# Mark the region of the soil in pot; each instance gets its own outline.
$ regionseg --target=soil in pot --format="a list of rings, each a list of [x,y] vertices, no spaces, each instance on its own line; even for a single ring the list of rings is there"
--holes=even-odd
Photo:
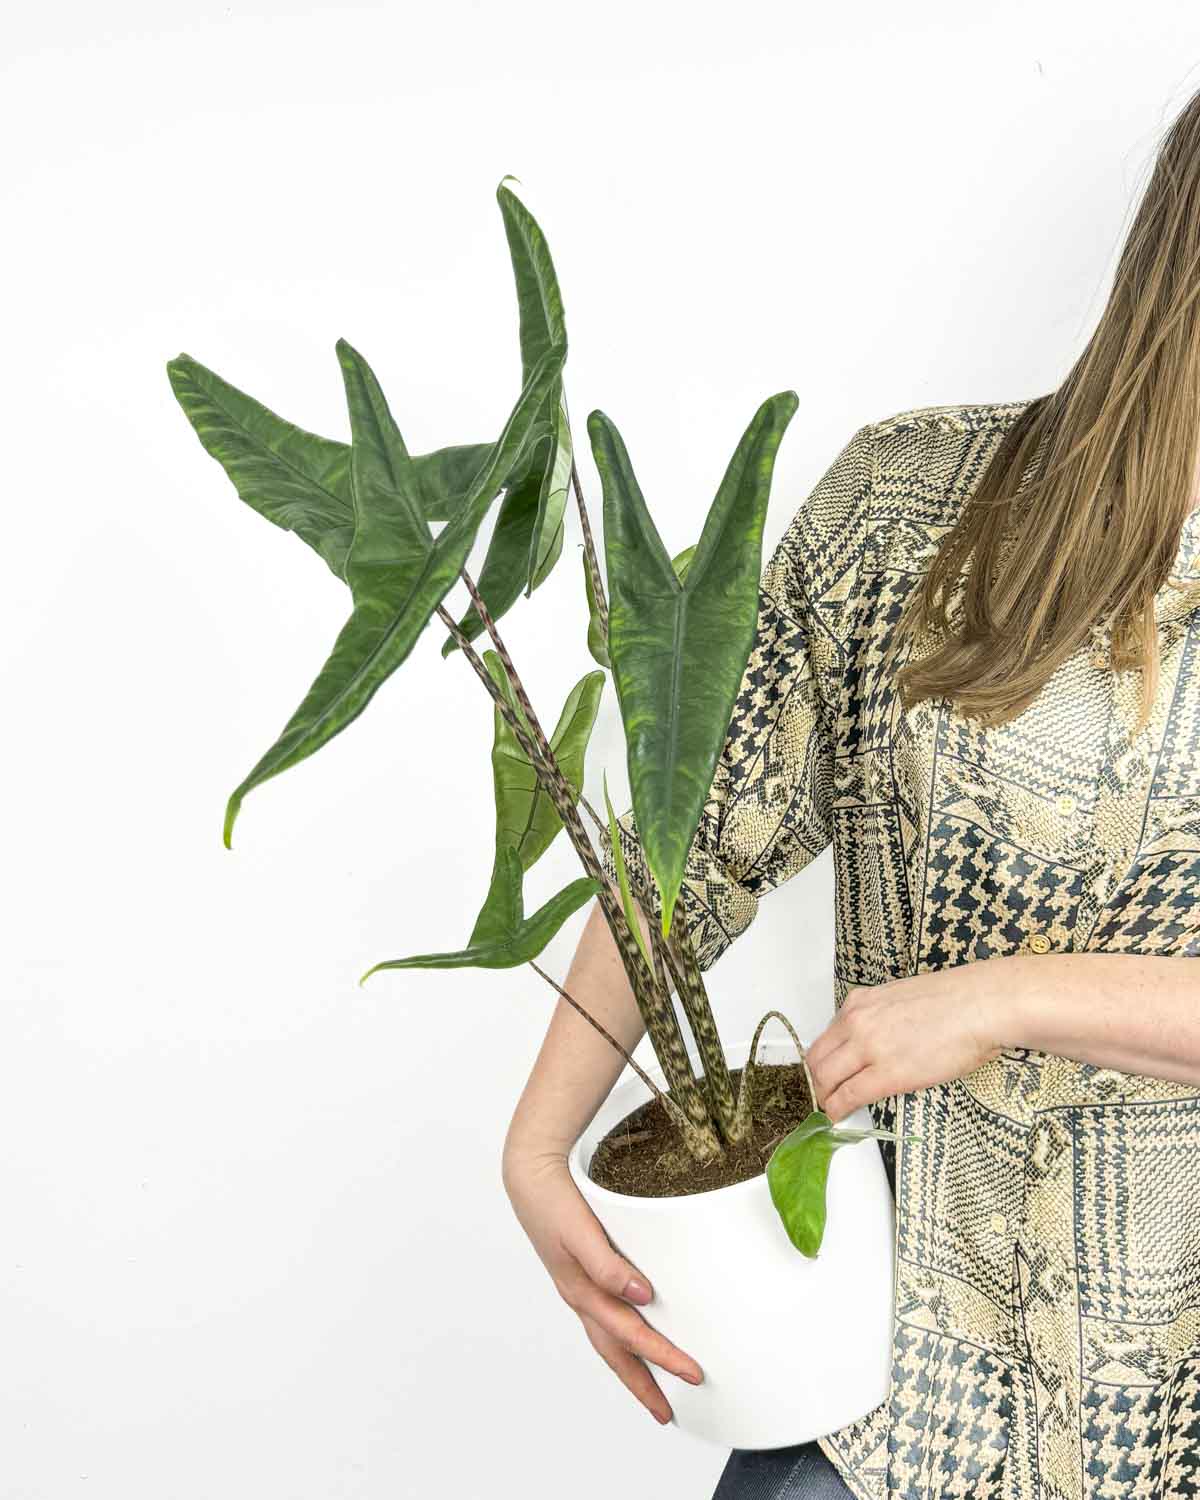
[[[619,1121],[599,1142],[588,1167],[588,1177],[602,1187],[631,1196],[664,1197],[704,1192],[741,1182],[762,1173],[776,1144],[809,1114],[814,1106],[801,1061],[785,1064],[756,1064],[753,1068],[750,1130],[737,1145],[726,1144],[723,1153],[705,1165],[697,1162],[680,1141],[679,1132],[655,1096]],[[740,1088],[742,1067],[730,1068],[735,1098]]]

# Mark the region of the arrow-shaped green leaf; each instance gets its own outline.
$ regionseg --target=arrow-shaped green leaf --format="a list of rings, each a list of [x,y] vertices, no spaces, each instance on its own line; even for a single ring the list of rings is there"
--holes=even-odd
[[[561,379],[549,394],[524,457],[507,480],[506,494],[475,584],[491,617],[498,621],[524,592],[526,598],[548,577],[561,553],[573,449]],[[567,345],[561,294],[545,236],[531,213],[505,185],[505,178],[497,188],[517,293],[523,380],[553,344]],[[467,640],[474,640],[486,629],[473,604],[457,623]],[[440,648],[444,658],[459,647],[452,632]]]
[[[587,424],[604,494],[604,533],[609,595],[609,653],[625,730],[633,807],[646,858],[662,897],[662,932],[667,935],[685,864],[713,779],[753,641],[758,612],[763,527],[776,452],[798,403],[794,391],[773,395],[758,409],[731,459],[681,584],[648,510],[619,432],[603,412],[592,411]]]
[[[350,445],[311,433],[287,421],[183,352],[166,366],[174,394],[206,451],[222,465],[242,500],[271,522],[298,535],[320,555],[337,577],[344,579],[346,557],[355,528],[350,483]],[[461,506],[481,465],[491,452],[488,443],[451,446],[411,458],[422,506],[427,521],[445,521]]]
[[[766,1166],[766,1175],[772,1200],[794,1246],[809,1258],[818,1255],[826,1224],[827,1212],[826,1192],[830,1160],[838,1147],[871,1139],[897,1139],[896,1133],[878,1129],[865,1130],[835,1127],[825,1111],[813,1110],[801,1123],[777,1144]],[[914,1135],[903,1139],[914,1140],[920,1138]]]
[[[487,508],[528,442],[538,411],[561,373],[563,350],[554,345],[527,380],[503,430],[477,474],[464,502],[433,540],[423,516],[410,459],[373,373],[353,348],[342,339],[338,345],[352,429],[351,482],[356,524],[344,571],[353,597],[353,612],[338,637],[327,662],[277,740],[230,796],[223,833],[227,847],[241,802],[248,791],[309,756],[356,718],[385,679],[404,661],[438,605],[458,577]]]
[[[546,237],[532,214],[502,180],[496,191],[508,242],[518,300],[519,332],[523,377],[551,344],[567,342],[562,297]],[[571,461],[571,444],[565,401],[560,383],[547,402],[544,413],[551,450],[543,467],[538,453],[540,473],[539,502],[528,549],[526,597],[546,577],[561,549],[561,541],[556,546],[556,534],[562,524]]]

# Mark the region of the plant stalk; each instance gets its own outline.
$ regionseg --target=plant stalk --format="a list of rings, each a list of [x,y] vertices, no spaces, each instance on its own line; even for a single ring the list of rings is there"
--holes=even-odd
[[[615,1048],[629,1066],[660,1101],[666,1113],[681,1129],[686,1130],[689,1122],[674,1100],[665,1094],[634,1058],[611,1034],[604,1026],[533,960],[528,960],[530,966],[554,988],[559,994]]]
[[[681,919],[678,930],[673,919],[671,935],[664,940],[659,922],[651,922],[652,937],[672,977],[691,1031],[696,1040],[707,1088],[711,1112],[724,1138],[734,1143],[744,1136],[747,1123],[738,1116],[732,1078],[687,927]],[[677,903],[676,914],[680,913],[681,905]]]
[[[552,802],[583,865],[586,874],[598,883],[597,899],[605,915],[669,1089],[689,1123],[682,1136],[690,1152],[702,1163],[720,1153],[721,1145],[694,1074],[670,996],[660,991],[652,972],[646,966],[619,899],[601,866],[574,804],[574,790],[559,770],[547,743],[548,756],[544,759],[529,735],[537,718],[529,705],[529,731],[513,711],[470,642],[441,603],[436,610],[505,719]],[[473,585],[468,582],[477,608],[493,640],[523,711],[529,700],[495,628],[495,624]]]
[[[586,566],[589,572],[596,608],[604,639],[607,640],[609,619],[606,595],[601,579],[597,553],[575,461],[572,455],[571,478],[576,498],[584,542]]]

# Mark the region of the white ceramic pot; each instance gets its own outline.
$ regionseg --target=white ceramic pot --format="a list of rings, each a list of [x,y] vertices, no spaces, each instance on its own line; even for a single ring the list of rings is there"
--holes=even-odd
[[[654,1287],[654,1300],[638,1309],[650,1324],[698,1362],[706,1376],[698,1387],[651,1364],[681,1429],[723,1447],[757,1449],[787,1446],[827,1434],[865,1414],[887,1398],[889,1392],[895,1248],[893,1202],[877,1139],[842,1146],[832,1156],[827,1187],[827,1222],[819,1255],[810,1259],[793,1246],[771,1200],[766,1175],[707,1192],[666,1198],[638,1197],[614,1192],[591,1181],[586,1170],[599,1140],[651,1094],[636,1074],[613,1089],[569,1155],[571,1174],[617,1250],[646,1274]],[[761,1041],[757,1056],[765,1064],[794,1062],[798,1054],[790,1040]],[[745,1063],[750,1039],[725,1050],[731,1068]],[[873,1123],[865,1107],[838,1124],[870,1129]],[[646,1071],[662,1086],[662,1070],[649,1066]]]

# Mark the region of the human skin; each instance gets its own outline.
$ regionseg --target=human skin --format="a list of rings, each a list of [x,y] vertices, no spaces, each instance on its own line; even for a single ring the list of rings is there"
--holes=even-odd
[[[1037,1049],[1106,1067],[1200,1085],[1200,970],[1176,955],[1020,952],[849,990],[838,1012],[806,1050],[818,1103],[836,1124],[870,1101],[960,1077],[1012,1046]],[[503,1182],[518,1218],[566,1304],[576,1312],[592,1345],[640,1402],[662,1423],[671,1421],[671,1406],[647,1366],[652,1362],[684,1378],[702,1379],[700,1365],[649,1326],[637,1310],[654,1296],[649,1274],[616,1253],[567,1169],[567,1154],[619,1077],[625,1063],[609,1043],[560,997],[506,1135],[502,1155]],[[563,987],[631,1053],[646,1029],[601,908],[593,905]],[[1193,477],[1192,508],[1200,504],[1200,457]],[[638,907],[643,934],[649,944],[648,920]]]
[[[1104,952],[1035,953],[1024,951],[849,990],[837,1014],[808,1047],[808,1061],[820,1103],[835,1123],[872,1101],[960,1077],[1011,1047],[1030,1048],[1129,1073],[1200,1085],[1200,966],[1187,957]]]
[[[564,1301],[579,1317],[589,1341],[622,1382],[662,1424],[672,1420],[671,1406],[647,1365],[653,1363],[697,1384],[704,1375],[698,1363],[648,1324],[637,1308],[653,1299],[653,1285],[646,1269],[636,1267],[613,1249],[600,1222],[574,1182],[567,1165],[569,1151],[611,1089],[626,1064],[612,1045],[560,997],[507,1131],[502,1154],[502,1179],[515,1213]],[[594,904],[564,982],[564,989],[631,1053],[646,1029],[605,916]],[[647,919],[638,907],[645,943],[651,942]]]
[[[1200,1085],[1200,967],[1185,957],[1098,952],[1037,954],[1022,951],[849,990],[838,1012],[806,1049],[819,1104],[836,1124],[871,1101],[963,1076],[1009,1047],[1033,1048],[1099,1066]],[[671,1421],[671,1406],[648,1366],[654,1364],[684,1378],[703,1379],[699,1363],[649,1326],[638,1310],[654,1296],[650,1273],[618,1255],[566,1167],[568,1153],[619,1077],[624,1059],[561,997],[506,1133],[502,1156],[502,1178],[515,1213],[563,1299],[577,1315],[592,1346],[637,1399],[662,1423]],[[607,922],[597,905],[589,916],[563,987],[631,1052],[645,1029]],[[647,942],[647,918],[638,910]]]

